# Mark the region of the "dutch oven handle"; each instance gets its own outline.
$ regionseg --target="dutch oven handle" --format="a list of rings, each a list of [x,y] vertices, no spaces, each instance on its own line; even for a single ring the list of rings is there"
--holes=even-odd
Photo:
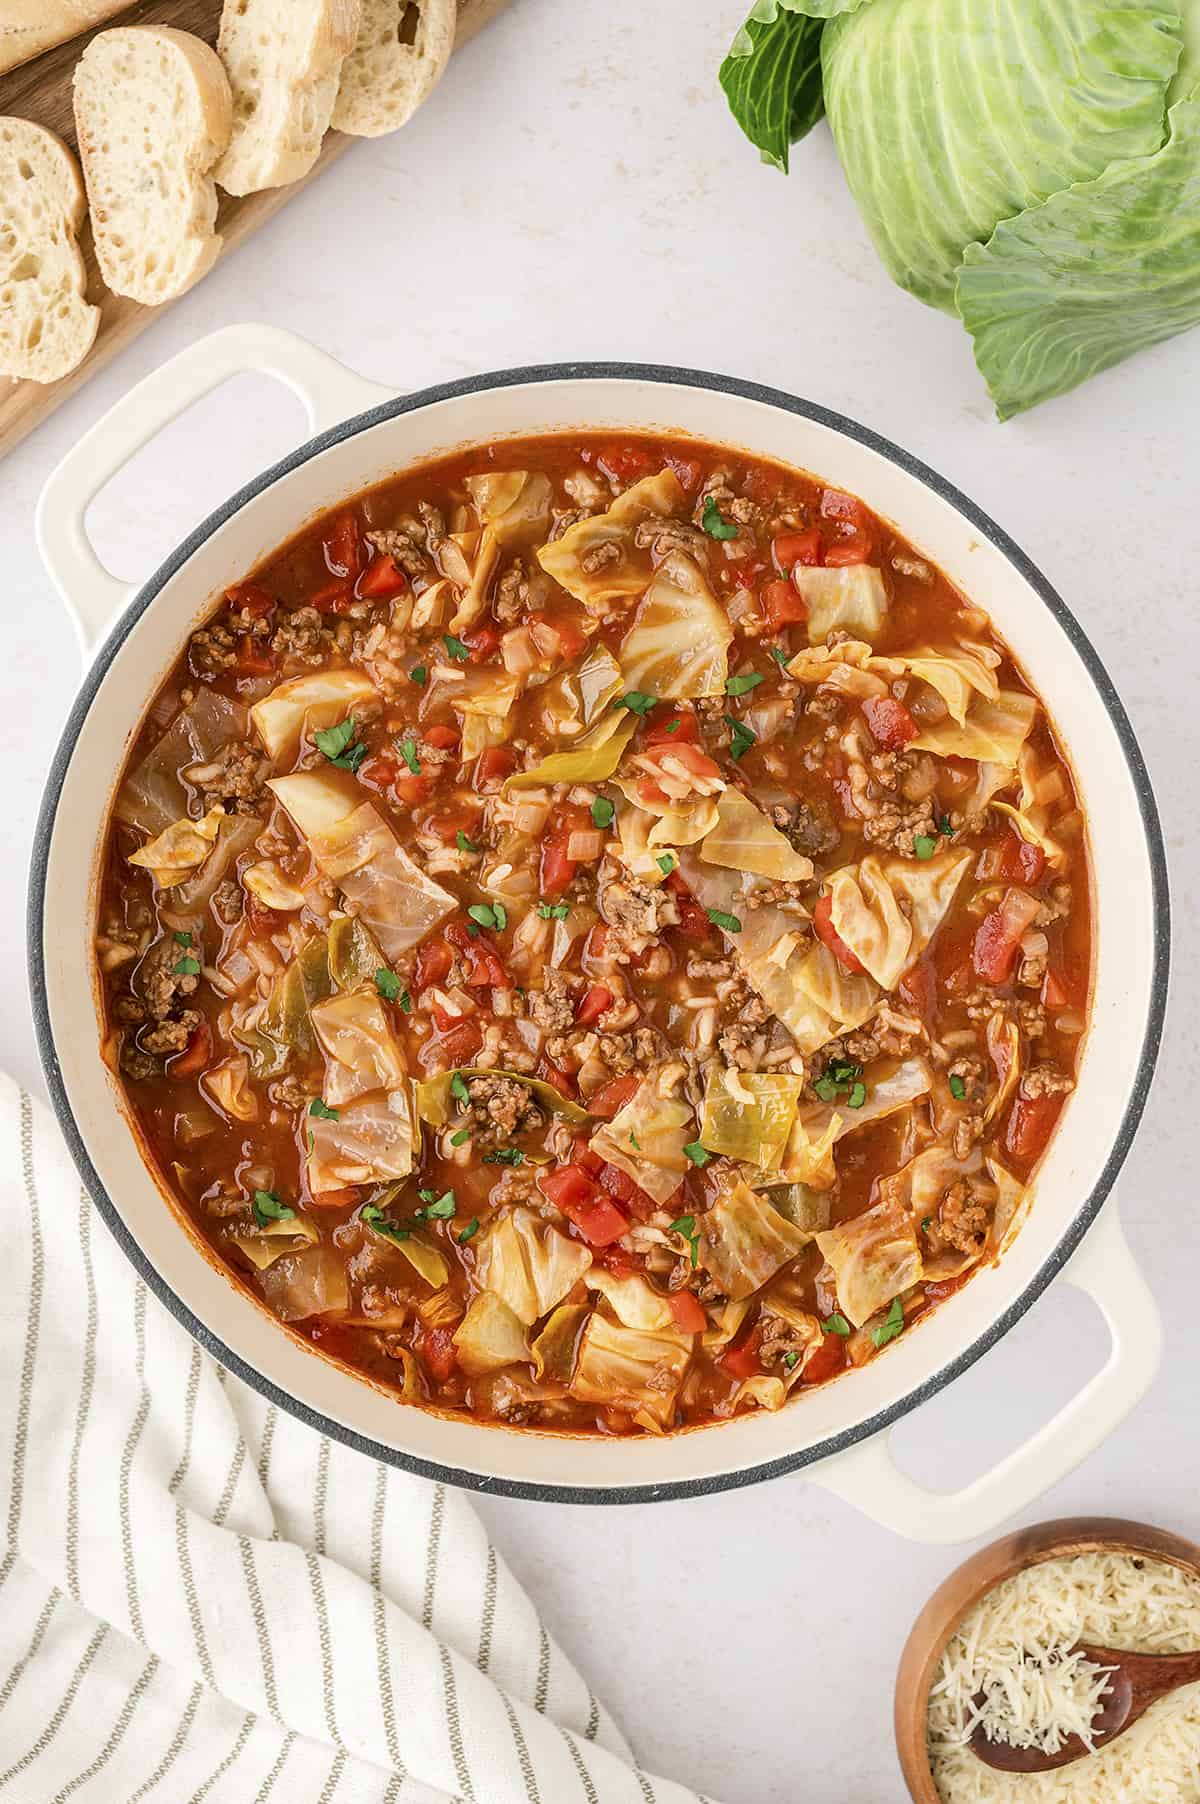
[[[38,503],[36,525],[40,554],[73,620],[87,661],[138,589],[114,577],[100,561],[88,535],[86,513],[96,495],[132,456],[186,409],[233,376],[251,372],[272,375],[297,395],[305,410],[310,438],[370,407],[394,398],[396,391],[365,380],[296,334],[262,324],[231,325],[199,340],[155,370],[129,392],[82,437],[49,477]]]
[[[1027,1441],[961,1491],[935,1492],[907,1477],[894,1462],[889,1445],[890,1429],[809,1468],[808,1478],[846,1500],[876,1522],[911,1540],[929,1543],[959,1542],[986,1534],[1036,1500],[1083,1461],[1131,1412],[1155,1378],[1161,1351],[1162,1333],[1158,1307],[1122,1233],[1115,1200],[1110,1199],[1064,1270],[1063,1278],[1094,1299],[1105,1319],[1113,1345],[1104,1366],[1074,1398]]]

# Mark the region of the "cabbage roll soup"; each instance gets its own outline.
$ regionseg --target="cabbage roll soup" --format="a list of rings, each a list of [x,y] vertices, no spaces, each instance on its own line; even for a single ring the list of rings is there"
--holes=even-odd
[[[216,1257],[292,1330],[409,1403],[510,1425],[601,1434],[658,1434],[768,1408],[872,1359],[1001,1252],[1021,1222],[1030,1180],[1072,1088],[1089,995],[1089,869],[1073,779],[1045,712],[981,611],[862,501],[797,471],[689,440],[575,436],[506,442],[406,472],[320,520],[225,594],[158,692],[118,785],[105,847],[96,941],[108,1057],[162,1183]]]

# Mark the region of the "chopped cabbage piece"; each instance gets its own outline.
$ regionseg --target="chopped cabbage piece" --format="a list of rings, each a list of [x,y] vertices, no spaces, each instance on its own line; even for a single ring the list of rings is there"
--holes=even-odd
[[[534,767],[511,775],[503,786],[508,791],[558,784],[598,784],[612,777],[637,726],[636,716],[626,711],[606,713],[570,750],[550,754]]]
[[[200,1087],[230,1119],[246,1123],[256,1121],[259,1116],[259,1098],[249,1083],[249,1061],[246,1055],[238,1054],[226,1058],[201,1074]]]
[[[832,645],[818,643],[797,653],[786,666],[788,674],[799,683],[825,687],[856,700],[880,696],[887,692],[888,685],[883,676],[874,669],[875,659],[872,646],[865,641],[850,639]]]
[[[797,654],[786,668],[797,681],[824,686],[859,700],[886,694],[891,681],[911,674],[933,687],[942,698],[953,719],[961,726],[973,701],[978,695],[994,702],[1000,692],[995,670],[1001,659],[992,647],[973,641],[962,641],[950,647],[921,647],[910,652],[876,655],[869,643],[851,639],[831,646],[819,644]]]
[[[795,1117],[785,1149],[775,1171],[766,1175],[817,1191],[828,1192],[836,1182],[834,1148],[848,1126],[839,1112],[809,1107]],[[790,1210],[784,1209],[789,1219],[795,1220]],[[759,1187],[757,1176],[753,1181]]]
[[[360,804],[363,794],[350,775],[330,767],[319,767],[281,777],[269,779],[267,786],[292,819],[302,836],[309,840],[312,835],[330,831],[354,812]]]
[[[476,1295],[452,1337],[462,1369],[470,1375],[478,1375],[530,1359],[530,1350],[523,1325],[506,1303],[493,1292],[485,1291]]]
[[[338,1110],[338,1119],[312,1118],[305,1120],[309,1135],[308,1182],[313,1194],[356,1184],[380,1182],[407,1177],[413,1169],[415,1129],[411,1100],[406,1086],[359,1099]]]
[[[799,1098],[804,1088],[804,1077],[785,1074],[756,1074],[714,1064],[709,1067],[700,1134],[701,1143],[708,1151],[739,1159],[767,1171],[778,1167],[795,1120]]]
[[[592,1264],[592,1255],[585,1246],[566,1237],[527,1209],[517,1207],[493,1223],[478,1240],[477,1269],[480,1285],[499,1296],[526,1327],[546,1314],[563,1299]]]
[[[851,630],[869,639],[881,629],[890,605],[881,570],[865,564],[833,567],[795,565],[792,578],[809,611],[808,628],[810,642],[824,641],[834,629]]]
[[[994,1012],[988,1019],[985,1038],[989,1055],[998,1077],[998,1086],[984,1114],[985,1126],[998,1118],[1014,1097],[1021,1074],[1022,1062],[1022,1044],[1020,1027],[1013,1018]]]
[[[406,1079],[405,1057],[390,1027],[381,999],[374,991],[356,990],[335,995],[312,1006],[311,1021],[327,1063],[323,1093],[324,1102],[336,1108],[374,1090],[395,1088]]]
[[[751,1181],[753,1189],[768,1189],[770,1203],[803,1235],[806,1242],[811,1240],[816,1232],[828,1228],[831,1220],[832,1202],[827,1189],[820,1190],[802,1181],[791,1181],[782,1185],[778,1184],[779,1172],[758,1174]]]
[[[615,784],[630,804],[630,810],[622,810],[621,819],[633,809],[652,818],[645,825],[646,845],[659,856],[664,848],[695,845],[713,831],[718,821],[718,804],[715,796],[698,794],[681,801],[654,795],[655,779],[648,786],[644,777],[622,775],[615,778]],[[639,824],[634,832],[642,832]]]
[[[314,1222],[296,1213],[291,1220],[270,1220],[260,1228],[242,1231],[230,1236],[230,1240],[259,1271],[263,1271],[283,1256],[319,1242],[319,1234]]]
[[[548,1379],[568,1383],[574,1370],[580,1331],[590,1312],[588,1305],[561,1304],[552,1312],[543,1328],[530,1345],[535,1374],[539,1380]]]
[[[263,859],[246,868],[241,875],[242,885],[266,908],[281,912],[295,911],[305,906],[306,896],[283,872],[276,859]]]
[[[674,1329],[674,1317],[667,1298],[651,1286],[644,1277],[635,1273],[620,1277],[594,1265],[585,1277],[586,1284],[604,1296],[616,1317],[623,1326],[651,1333]]]
[[[990,1237],[992,1257],[998,1259],[1009,1249],[1024,1223],[1032,1200],[1032,1188],[1022,1184],[990,1154],[986,1160],[986,1168],[997,1192]]]
[[[264,1005],[243,1026],[234,1028],[235,1036],[249,1048],[255,1078],[274,1078],[286,1070],[294,1055],[304,1061],[315,1051],[310,1015],[311,1007],[330,993],[330,981],[327,940],[324,935],[313,935],[275,981]]]
[[[1021,750],[1018,762],[1021,792],[1017,806],[997,800],[991,805],[1011,819],[1017,832],[1026,842],[1040,848],[1051,868],[1060,869],[1067,856],[1064,847],[1050,835],[1049,826],[1054,806],[1066,799],[1067,791],[1061,770],[1054,764],[1043,765],[1034,749],[1027,742]]]
[[[644,1077],[630,1100],[610,1121],[604,1123],[592,1137],[591,1148],[599,1157],[623,1170],[658,1203],[663,1204],[677,1191],[690,1164],[683,1150],[694,1118],[691,1106],[677,1097],[659,1094],[659,1072],[652,1072]]]
[[[328,955],[330,974],[334,984],[339,990],[350,990],[365,982],[373,983],[376,973],[384,964],[383,955],[369,932],[357,916],[336,915],[330,921],[328,929]]]
[[[838,1300],[843,1314],[856,1327],[860,1327],[875,1313],[922,1279],[923,1264],[913,1219],[893,1201],[885,1200],[850,1220],[815,1236],[817,1245],[834,1272]]]
[[[193,875],[187,876],[172,889],[171,910],[173,916],[193,916],[198,919],[207,907],[217,887],[231,872],[241,854],[251,847],[262,830],[262,822],[257,816],[238,814],[224,816],[219,825],[216,840],[208,856]]]
[[[244,738],[248,724],[244,707],[205,685],[199,686],[193,700],[177,714],[167,730],[124,780],[115,801],[114,816],[125,824],[150,836],[158,833],[187,812],[188,790],[178,772],[193,765],[210,760],[224,742]]]
[[[995,699],[976,696],[968,709],[964,722],[960,723],[949,717],[932,725],[926,725],[910,743],[912,749],[929,751],[941,757],[956,756],[1000,765],[1010,771],[1016,767],[1022,745],[1032,729],[1038,705],[1033,697],[1019,692],[1001,690]]]
[[[548,1082],[500,1067],[490,1068],[462,1067],[456,1072],[446,1072],[416,1084],[416,1105],[419,1118],[436,1127],[443,1126],[453,1118],[455,1110],[452,1088],[455,1077],[468,1080],[473,1077],[505,1077],[526,1087],[546,1111],[573,1123],[583,1123],[590,1119],[586,1110],[562,1095]]]
[[[665,699],[680,699],[723,694],[728,672],[727,649],[734,635],[725,610],[718,604],[700,567],[682,552],[672,552],[660,563],[621,647],[620,660],[627,687]]]
[[[389,1240],[388,1244],[403,1258],[434,1291],[442,1290],[448,1283],[450,1274],[447,1260],[439,1248],[426,1238],[411,1233],[404,1241]]]
[[[812,877],[814,869],[811,859],[798,852],[787,839],[743,792],[733,787],[726,787],[717,801],[717,820],[704,838],[699,855],[706,862],[779,881],[806,881]]]
[[[260,1281],[265,1299],[271,1310],[285,1322],[299,1321],[316,1315],[345,1313],[350,1303],[344,1262],[337,1249],[326,1243],[319,1243],[275,1259],[261,1274]]]
[[[277,762],[285,755],[294,755],[303,734],[329,727],[352,716],[356,708],[378,699],[374,683],[359,671],[348,668],[319,669],[282,682],[250,708],[250,719],[268,755]]]
[[[482,525],[489,528],[502,546],[524,543],[529,544],[544,538],[549,529],[552,489],[549,478],[543,472],[510,471],[486,473],[465,478],[464,485],[470,495]]]
[[[601,644],[591,647],[580,661],[546,684],[539,692],[542,724],[554,736],[577,735],[600,718],[605,708],[626,688],[619,665],[607,646]]]
[[[199,820],[184,818],[174,822],[153,839],[129,856],[128,863],[149,870],[158,889],[168,889],[180,884],[206,860],[213,848],[224,814],[222,806],[215,806]]]
[[[424,716],[445,699],[457,713],[502,721],[509,714],[521,690],[523,679],[502,669],[486,666],[470,666],[456,669],[451,678],[441,683],[430,683],[421,710]]]
[[[664,1431],[673,1421],[676,1397],[692,1352],[693,1336],[665,1332],[649,1333],[615,1324],[597,1311],[589,1316],[579,1346],[577,1362],[569,1390],[577,1399],[608,1407],[634,1409],[636,1421],[653,1431]]]
[[[806,1243],[807,1237],[794,1227],[791,1222],[745,1182],[739,1180],[717,1198],[707,1211],[696,1218],[700,1261],[726,1295],[736,1301],[747,1298],[769,1281]]]
[[[661,819],[631,801],[618,811],[616,822],[618,840],[615,848],[611,848],[633,878],[652,887],[662,884],[675,866],[672,857],[664,858],[662,843],[652,837],[661,825]],[[636,791],[636,785],[618,781],[618,787],[628,796],[630,789]]]
[[[458,634],[475,624],[487,609],[489,588],[500,554],[500,543],[495,531],[489,526],[480,531],[454,534],[438,546],[437,552],[444,574],[451,577],[460,591],[456,610],[450,621],[451,632]]]
[[[539,548],[537,555],[543,570],[595,614],[603,614],[611,601],[642,594],[648,584],[645,564],[635,556],[635,532],[639,523],[654,516],[664,518],[685,510],[686,498],[674,471],[667,469],[634,484],[615,500],[607,512],[577,521],[560,538]],[[616,546],[618,557],[611,561],[593,560],[590,554],[610,545]],[[599,562],[599,567],[588,571],[584,563]]]
[[[882,989],[893,990],[902,975],[928,946],[949,909],[958,887],[973,862],[972,852],[947,850],[925,861],[869,854],[860,864],[833,872],[828,879],[832,925],[841,939]]]

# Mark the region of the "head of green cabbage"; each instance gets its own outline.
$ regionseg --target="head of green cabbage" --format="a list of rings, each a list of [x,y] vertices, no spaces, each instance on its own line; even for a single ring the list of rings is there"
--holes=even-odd
[[[1001,419],[1009,417],[1200,321],[1200,0],[757,0],[721,68],[721,82],[736,118],[767,161],[787,170],[789,146],[827,116],[851,190],[890,275],[913,295],[962,319]]]

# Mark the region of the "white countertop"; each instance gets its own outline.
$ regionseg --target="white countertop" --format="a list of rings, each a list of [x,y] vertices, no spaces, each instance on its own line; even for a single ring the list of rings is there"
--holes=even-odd
[[[1200,1405],[1194,1376],[1200,1296],[1194,1130],[1200,1106],[1196,933],[1200,506],[1200,332],[1153,351],[1007,427],[994,423],[962,330],[894,289],[871,252],[824,130],[796,151],[788,180],[762,167],[728,118],[715,70],[745,2],[522,0],[455,62],[445,83],[408,130],[350,153],[11,456],[0,471],[5,636],[0,681],[8,883],[1,897],[0,1063],[40,1089],[24,979],[22,883],[41,785],[78,672],[74,637],[39,565],[31,526],[36,495],[60,454],[136,379],[213,326],[260,317],[294,328],[378,381],[406,387],[521,362],[609,357],[701,366],[776,384],[856,416],[942,470],[1016,537],[1069,601],[1104,658],[1140,734],[1163,812],[1173,871],[1176,967],[1167,1035],[1148,1112],[1121,1182],[1124,1222],[1167,1320],[1164,1368],[1144,1405],[1079,1471],[1038,1503],[1030,1520],[1079,1511],[1134,1515],[1200,1537]],[[724,1804],[882,1804],[903,1794],[889,1730],[894,1663],[915,1612],[958,1555],[904,1544],[797,1477],[703,1501],[616,1510],[486,1501],[480,1508],[564,1645],[619,1716],[646,1767],[690,1782]],[[296,406],[266,379],[244,378],[200,405],[112,484],[93,509],[96,540],[120,575],[145,575],[205,512],[301,436]],[[1098,1315],[1074,1292],[1055,1285],[994,1353],[898,1431],[896,1445],[918,1478],[961,1483],[1027,1434],[1099,1366],[1107,1348]]]

